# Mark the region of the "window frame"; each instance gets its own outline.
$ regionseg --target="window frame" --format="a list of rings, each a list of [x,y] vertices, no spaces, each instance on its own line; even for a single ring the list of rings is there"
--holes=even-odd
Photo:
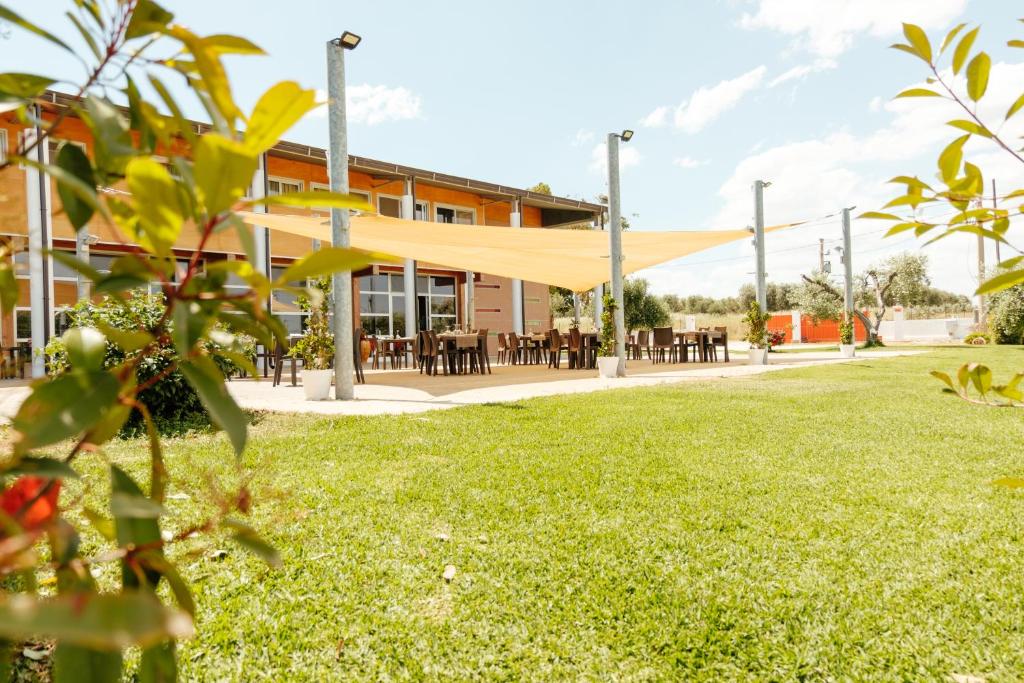
[[[275,193],[270,190],[270,182],[276,182],[280,185],[285,183],[297,186],[296,192],[300,192],[304,191],[305,185],[304,181],[300,179],[273,175],[275,176],[267,176],[267,196],[274,196],[282,194],[284,192],[279,191]]]
[[[453,211],[453,217],[457,218],[459,212],[461,211],[470,213],[471,217],[471,221],[468,225],[476,224],[476,210],[475,208],[443,203],[433,203],[433,214],[434,222],[443,223],[447,222],[439,220],[438,209],[445,209]],[[448,224],[467,225],[467,224],[454,221]]]

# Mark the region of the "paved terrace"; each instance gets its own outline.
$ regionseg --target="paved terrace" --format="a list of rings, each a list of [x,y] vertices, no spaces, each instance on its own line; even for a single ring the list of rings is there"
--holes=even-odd
[[[810,351],[770,354],[768,366],[747,365],[744,353],[731,350],[732,362],[655,364],[647,360],[627,362],[628,378],[602,379],[596,376],[596,370],[549,369],[546,365],[493,366],[491,375],[456,375],[428,377],[415,370],[366,370],[366,385],[355,385],[355,401],[305,401],[302,386],[290,387],[286,368],[284,383],[274,388],[270,380],[235,380],[228,383],[229,390],[243,408],[284,413],[311,413],[329,415],[373,415],[415,413],[472,405],[513,401],[546,396],[584,393],[608,389],[651,386],[696,381],[726,380],[796,367],[849,362],[917,354],[921,350],[858,351],[855,359],[842,359],[836,351]],[[0,384],[0,419],[8,419],[14,415],[29,390],[28,380],[2,380]]]

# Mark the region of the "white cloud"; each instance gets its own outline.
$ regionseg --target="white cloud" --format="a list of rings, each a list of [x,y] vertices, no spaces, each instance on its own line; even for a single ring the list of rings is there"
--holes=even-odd
[[[606,175],[608,166],[607,161],[607,147],[606,143],[599,143],[593,147],[591,154],[591,161],[588,168],[592,172]],[[641,156],[637,148],[631,145],[620,145],[619,150],[619,167],[621,171],[639,164],[641,160]]]
[[[930,182],[936,173],[935,156],[957,133],[944,122],[963,116],[952,102],[929,98],[879,102],[880,113],[889,116],[886,125],[861,135],[843,131],[762,149],[742,160],[718,192],[724,204],[710,223],[716,227],[742,227],[752,223],[753,204],[750,184],[757,178],[773,183],[765,192],[766,221],[768,225],[835,214],[841,207],[857,205],[856,213],[879,208],[900,191],[885,181],[893,175],[909,173]],[[817,265],[817,238],[822,237],[834,244],[840,236],[839,218],[835,217],[811,226],[770,234],[768,268],[771,281],[794,281]],[[935,286],[969,294],[976,285],[976,269],[972,264],[975,237],[958,235],[925,248]],[[884,238],[884,223],[866,220],[854,222],[854,266],[857,271],[895,252],[920,249],[923,243],[911,235]],[[744,241],[737,250],[742,257],[735,261],[696,268],[684,261],[678,265],[709,285],[692,291],[718,295],[734,294],[739,282],[750,282],[750,246]],[[1024,64],[993,64],[989,90],[978,111],[983,120],[1000,122],[1024,79]],[[985,140],[973,139],[964,152],[989,178],[996,177],[1001,188],[1024,186],[1024,170],[1017,161]],[[1005,124],[999,133],[1009,140],[1024,134],[1024,119]],[[944,207],[925,208],[925,215],[942,215],[948,212]],[[672,279],[664,272],[658,277],[666,283]],[[706,260],[702,255],[692,258],[691,263]]]
[[[646,127],[663,127],[667,122],[667,116],[670,108],[667,106],[659,106],[653,110],[645,117],[641,119],[640,124]]]
[[[878,96],[874,96],[869,103],[868,107],[870,111],[876,113],[881,111],[884,105],[884,101],[882,97]]]
[[[803,79],[810,74],[828,70],[836,68],[837,63],[831,59],[821,58],[809,64],[799,65],[792,68],[771,80],[766,86],[772,88],[790,81]]]
[[[886,37],[899,34],[903,20],[917,23],[927,30],[942,28],[963,12],[968,0],[759,0],[756,13],[743,13],[739,23],[743,27],[749,29],[767,28],[794,37],[794,47],[825,57],[836,57],[850,47],[856,34],[865,33],[877,37]]]
[[[686,169],[691,169],[708,164],[709,160],[700,160],[687,156],[677,157],[673,159],[672,164],[678,167]]]
[[[572,143],[573,146],[582,146],[592,141],[595,135],[594,131],[586,129],[580,128],[575,133]]]
[[[404,87],[390,87],[383,85],[362,84],[346,87],[347,119],[349,123],[362,124],[373,126],[385,122],[415,119],[420,117],[421,98]],[[327,117],[327,107],[323,106],[314,111],[314,116]],[[322,101],[327,100],[327,92],[317,89],[317,100]]]
[[[733,79],[724,80],[713,86],[701,86],[689,98],[674,109],[673,122],[675,127],[688,133],[697,133],[727,111],[735,107],[747,93],[759,87],[767,70],[765,66],[761,65]],[[662,106],[657,108],[641,121],[642,125],[651,126],[665,125],[670,107]]]

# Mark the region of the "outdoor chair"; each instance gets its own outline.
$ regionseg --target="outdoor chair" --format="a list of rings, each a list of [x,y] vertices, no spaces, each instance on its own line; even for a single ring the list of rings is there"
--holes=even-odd
[[[274,372],[272,386],[278,386],[281,382],[284,363],[289,362],[291,366],[291,374],[292,386],[297,386],[297,381],[296,372],[298,363],[301,362],[299,358],[286,354],[290,347],[278,341],[275,343],[274,358]]]
[[[693,355],[693,362],[699,362],[699,342],[686,336],[680,336],[678,339],[678,344],[679,360],[682,362],[688,362],[690,349],[692,349]]]
[[[676,348],[674,342],[674,334],[671,327],[662,327],[653,329],[653,343],[652,347],[655,353],[654,362],[666,362],[666,350],[668,353],[668,358],[669,362],[676,362]]]
[[[718,361],[717,348],[720,344],[723,348],[724,354],[727,360],[726,338],[727,340],[727,327],[721,326],[717,326],[713,328],[715,332],[719,334],[718,340],[714,337],[708,336],[707,353],[706,357],[711,358],[716,362]]]
[[[549,341],[548,339],[549,348],[547,365],[556,369],[560,369],[561,355],[563,350],[567,352],[569,349],[567,341],[559,332],[556,328],[549,331]]]
[[[499,332],[497,336],[497,342],[498,346],[497,353],[497,364],[508,364],[508,343],[504,332]]]
[[[575,327],[570,329],[569,333],[569,337],[567,345],[567,358],[570,368],[582,369],[584,365],[582,361],[582,338],[579,329]]]
[[[517,365],[524,360],[522,355],[523,349],[518,336],[515,332],[510,332],[508,336],[508,346],[507,350],[510,358],[510,364]]]
[[[651,357],[650,338],[650,330],[639,330],[634,340],[630,342],[629,348],[631,353],[631,357],[636,360],[641,360],[643,357],[643,351],[646,350],[649,359]]]
[[[488,345],[489,341],[489,329],[483,328],[478,331],[477,361],[480,374],[491,374]]]
[[[353,360],[354,364],[355,376],[356,383],[361,384],[365,384],[365,377],[363,371],[361,355],[361,342],[365,335],[362,328],[356,328],[354,335],[354,341],[353,346],[354,356]]]

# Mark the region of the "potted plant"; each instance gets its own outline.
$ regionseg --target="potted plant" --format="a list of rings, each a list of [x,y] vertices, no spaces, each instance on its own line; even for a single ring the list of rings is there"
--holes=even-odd
[[[749,309],[742,321],[747,327],[745,339],[750,345],[750,350],[748,356],[748,363],[754,365],[766,365],[769,342],[769,337],[767,326],[770,316],[767,312],[762,312],[757,302],[752,300]]]
[[[600,343],[597,360],[599,376],[603,378],[613,378],[617,376],[619,359],[616,354],[614,312],[618,306],[611,294],[605,294],[603,300],[603,309],[601,317],[602,325],[600,335]]]
[[[854,325],[850,315],[844,314],[839,324],[840,348],[841,354],[843,358],[853,358],[855,354]]]
[[[307,400],[325,400],[329,398],[332,375],[332,363],[334,355],[334,336],[331,331],[328,320],[329,302],[328,294],[330,286],[328,278],[323,278],[313,283],[309,290],[310,296],[300,298],[298,302],[300,309],[310,312],[305,333],[289,350],[289,354],[302,359],[303,365],[301,376],[305,396]]]

